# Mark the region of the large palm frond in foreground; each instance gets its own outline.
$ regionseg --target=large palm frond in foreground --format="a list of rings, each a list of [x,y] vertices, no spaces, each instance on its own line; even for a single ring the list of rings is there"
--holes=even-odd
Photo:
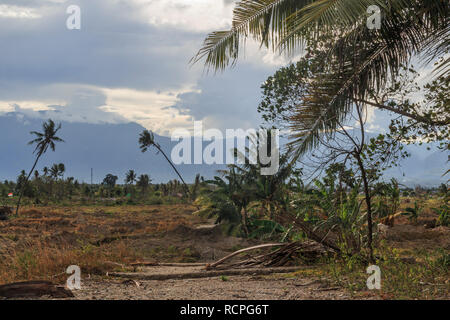
[[[235,63],[245,39],[251,37],[267,47],[278,48],[291,55],[297,50],[300,44],[305,43],[309,46],[317,46],[317,40],[324,36],[328,36],[329,40],[323,48],[327,52],[323,57],[324,70],[312,79],[310,91],[302,103],[293,113],[291,128],[294,139],[292,143],[296,148],[298,155],[316,145],[321,134],[333,133],[338,122],[343,120],[350,112],[354,101],[366,101],[369,93],[380,90],[390,78],[395,77],[402,65],[407,63],[414,54],[422,53],[426,58],[433,59],[438,54],[448,52],[449,42],[445,36],[449,34],[449,1],[437,0],[409,1],[403,0],[308,0],[241,0],[234,9],[233,27],[230,31],[212,33],[206,39],[203,46],[192,61],[196,62],[204,58],[206,69],[220,70]],[[380,30],[369,30],[366,25],[367,9],[369,5],[378,5],[383,11],[382,26]],[[442,64],[444,72],[448,71],[448,59]]]

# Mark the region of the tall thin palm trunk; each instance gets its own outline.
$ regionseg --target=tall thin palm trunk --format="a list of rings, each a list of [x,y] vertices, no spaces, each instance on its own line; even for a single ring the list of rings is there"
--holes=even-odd
[[[21,201],[24,191],[29,179],[35,168],[42,154],[42,152],[39,152],[38,156],[37,156],[32,168],[31,169],[22,186],[21,185],[21,190],[20,192],[15,214],[17,217],[19,209]]]
[[[155,145],[159,152],[161,152],[166,159],[177,174],[183,183],[186,191],[187,195],[190,196],[190,191],[188,186],[184,180],[181,175],[172,162],[167,156],[161,148],[157,145]]]

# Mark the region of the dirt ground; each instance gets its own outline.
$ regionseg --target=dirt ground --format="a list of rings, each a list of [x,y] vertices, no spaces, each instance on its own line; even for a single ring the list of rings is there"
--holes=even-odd
[[[89,207],[68,208],[64,207],[29,208],[24,209],[20,217],[0,222],[0,284],[15,281],[46,279],[54,279],[62,284],[67,277],[64,273],[64,267],[74,263],[82,265],[82,290],[74,290],[75,299],[244,299],[352,299],[352,293],[313,276],[305,276],[295,272],[265,275],[250,274],[242,275],[216,275],[208,278],[153,280],[120,278],[113,276],[114,272],[143,272],[148,274],[189,272],[193,270],[161,266],[141,268],[132,270],[124,266],[136,261],[186,263],[212,262],[236,250],[261,243],[255,240],[243,239],[223,235],[222,228],[191,214],[197,209],[183,205],[149,206]],[[444,227],[430,228],[425,221],[429,216],[412,225],[403,216],[385,233],[384,238],[393,247],[407,249],[426,249],[441,248],[450,251],[450,228]],[[48,254],[48,260],[55,260],[55,264],[42,269],[37,266],[43,253],[38,251],[29,258],[28,254],[37,250],[37,243],[41,251],[47,247],[76,252],[65,259],[52,257],[54,251]],[[361,298],[368,299],[377,297],[367,291]],[[92,251],[92,260],[74,261],[81,256],[88,259]],[[110,252],[125,251],[110,257]],[[11,269],[17,273],[11,278]],[[202,267],[194,267],[199,273]],[[60,276],[52,278],[57,272]]]
[[[81,290],[74,292],[76,299],[88,300],[103,299],[138,300],[165,300],[178,299],[183,300],[187,299],[200,300],[277,300],[291,299],[295,300],[302,299],[349,299],[350,295],[340,288],[323,285],[320,281],[294,278],[286,278],[282,275],[275,275],[270,277],[264,276],[229,276],[225,282],[219,277],[196,279],[154,281],[137,280],[137,285],[134,281],[120,280],[85,280]]]

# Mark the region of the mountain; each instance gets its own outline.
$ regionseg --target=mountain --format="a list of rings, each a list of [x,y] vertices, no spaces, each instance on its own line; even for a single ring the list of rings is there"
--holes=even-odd
[[[406,146],[406,150],[412,155],[402,161],[399,168],[393,168],[386,172],[386,176],[391,176],[397,178],[399,182],[405,185],[410,186],[420,185],[429,187],[438,185],[442,183],[446,183],[450,176],[443,176],[445,172],[449,169],[449,164],[450,156],[448,152],[438,150],[437,144],[429,144],[430,150],[427,150],[427,146],[410,145]]]
[[[161,154],[156,154],[156,150],[152,147],[146,154],[140,151],[138,143],[138,136],[145,128],[136,123],[105,124],[96,124],[72,122],[62,122],[62,129],[58,134],[66,143],[57,143],[56,152],[48,151],[37,166],[40,171],[44,166],[50,167],[54,163],[64,163],[66,167],[66,176],[72,176],[81,181],[90,182],[91,167],[94,171],[94,182],[101,182],[107,173],[111,173],[119,177],[119,182],[122,183],[128,170],[133,169],[139,174],[149,174],[154,183],[163,182],[177,178],[176,174]],[[30,130],[41,130],[43,120],[27,116],[19,112],[11,112],[0,116],[0,180],[15,180],[21,170],[29,170],[33,161],[33,147],[26,144],[31,140]],[[446,182],[448,178],[441,175],[447,170],[448,153],[439,151],[434,145],[429,152],[425,146],[406,146],[407,151],[411,152],[411,157],[402,161],[399,168],[395,168],[386,172],[386,178],[395,177],[406,186],[414,186],[419,184],[423,186],[434,186]],[[187,182],[192,182],[198,172],[207,179],[213,177],[218,169],[224,169],[225,165],[192,165],[185,164],[176,166]],[[178,142],[173,142],[167,137],[155,135],[155,139],[170,158],[171,150]],[[204,147],[210,142],[203,142]]]
[[[145,128],[136,123],[110,124],[97,124],[66,122],[62,122],[62,129],[57,133],[65,142],[56,144],[56,152],[47,151],[38,164],[37,170],[41,170],[45,166],[49,167],[54,163],[64,163],[66,167],[66,176],[72,176],[81,181],[90,182],[91,167],[94,173],[94,182],[101,182],[107,173],[111,173],[119,177],[118,183],[122,183],[128,170],[133,169],[139,174],[148,173],[154,183],[163,182],[178,178],[175,172],[161,154],[156,154],[156,149],[152,148],[144,154],[140,151],[138,143],[139,135]],[[15,180],[22,169],[29,170],[33,162],[33,147],[26,144],[32,139],[30,131],[36,130],[41,131],[42,119],[31,118],[16,112],[11,112],[0,117],[0,180]],[[182,165],[176,166],[187,182],[194,181],[195,176],[198,172],[206,178],[212,178],[217,170],[225,167],[220,165]],[[178,142],[171,142],[171,138],[155,135],[155,139],[170,158],[171,148]]]

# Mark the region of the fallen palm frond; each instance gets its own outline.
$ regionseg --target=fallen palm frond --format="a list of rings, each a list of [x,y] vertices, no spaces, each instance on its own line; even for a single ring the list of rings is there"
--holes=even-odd
[[[330,229],[327,233],[321,230],[315,230],[313,226],[310,225],[300,218],[295,216],[285,214],[287,215],[280,215],[278,218],[280,224],[285,225],[292,224],[291,230],[296,229],[300,230],[305,233],[308,238],[315,241],[336,252],[340,254],[341,250],[336,242],[337,241],[332,240],[333,235]]]
[[[299,259],[307,262],[316,261],[322,257],[334,252],[334,251],[315,241],[307,240],[309,241],[298,241],[290,243],[280,244],[268,244],[256,246],[239,250],[227,256],[212,264],[206,264],[206,270],[217,269],[243,268],[256,267],[263,267],[267,268],[284,266],[296,259]],[[230,262],[232,258],[242,253],[258,250],[271,247],[279,247],[279,248],[268,253],[248,257],[248,256],[241,260]]]

